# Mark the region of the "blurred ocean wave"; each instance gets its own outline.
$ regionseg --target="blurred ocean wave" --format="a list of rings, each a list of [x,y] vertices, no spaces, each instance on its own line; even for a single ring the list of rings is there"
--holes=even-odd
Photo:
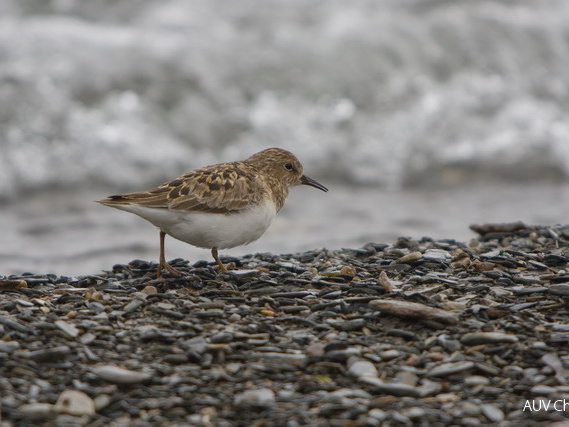
[[[103,1],[53,0],[2,1],[0,5],[0,198],[9,199],[24,191],[95,187],[136,190],[201,165],[242,158],[269,146],[280,146],[295,151],[312,174],[326,180],[391,188],[456,185],[479,179],[566,181],[569,176],[569,75],[569,2],[562,0],[507,1],[395,0],[343,2],[192,0]]]

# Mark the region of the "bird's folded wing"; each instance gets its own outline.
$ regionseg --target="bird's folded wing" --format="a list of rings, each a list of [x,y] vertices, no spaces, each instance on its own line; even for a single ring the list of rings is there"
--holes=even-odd
[[[236,165],[228,164],[221,168],[217,165],[196,170],[188,173],[148,191],[138,192],[112,196],[98,202],[107,205],[137,205],[156,208],[165,208],[180,211],[220,213],[228,214],[238,212],[247,206],[258,202],[259,184],[254,175]]]

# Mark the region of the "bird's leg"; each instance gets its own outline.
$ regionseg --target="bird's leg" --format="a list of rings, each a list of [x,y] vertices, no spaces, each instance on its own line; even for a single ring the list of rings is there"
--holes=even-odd
[[[217,247],[213,247],[211,252],[213,257],[218,265],[221,272],[225,273],[229,272],[228,271],[219,258],[218,254],[218,250]]]
[[[160,230],[160,250],[159,263],[157,271],[157,278],[162,278],[162,271],[164,268],[173,275],[177,277],[181,276],[180,272],[168,264],[165,259],[165,239],[166,233]]]

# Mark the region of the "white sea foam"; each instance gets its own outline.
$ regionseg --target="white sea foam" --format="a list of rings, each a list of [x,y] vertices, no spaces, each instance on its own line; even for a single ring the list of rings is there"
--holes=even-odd
[[[566,180],[569,175],[569,122],[566,117],[569,100],[569,1],[557,0],[523,2],[489,1],[470,2],[407,0],[307,2],[303,0],[282,1],[174,0],[87,2],[72,0],[48,3],[41,1],[5,2],[0,9],[0,197],[8,198],[20,191],[59,187],[87,188],[98,182],[116,190],[154,184],[175,174],[205,164],[241,158],[268,146],[281,146],[297,153],[313,176],[353,183],[364,183],[394,188],[423,183],[459,183],[479,174],[514,180],[543,177]]]

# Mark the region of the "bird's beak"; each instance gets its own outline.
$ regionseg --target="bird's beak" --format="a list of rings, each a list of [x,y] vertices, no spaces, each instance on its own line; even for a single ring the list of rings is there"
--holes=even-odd
[[[301,179],[300,180],[301,184],[311,186],[326,192],[329,190],[324,186],[311,178],[307,177],[306,175],[302,175]]]

